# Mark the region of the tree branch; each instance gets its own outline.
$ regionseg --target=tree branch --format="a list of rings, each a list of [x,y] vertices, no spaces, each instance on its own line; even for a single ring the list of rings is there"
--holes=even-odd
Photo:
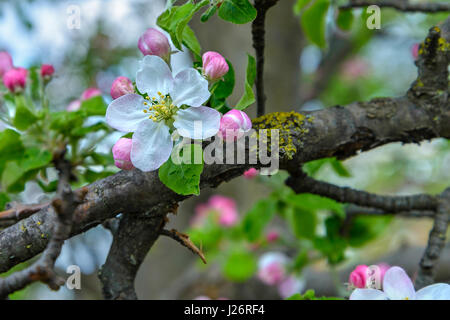
[[[266,98],[264,90],[264,60],[265,38],[265,19],[267,10],[278,2],[278,0],[255,0],[254,5],[257,11],[257,16],[252,23],[252,28],[253,46],[256,52],[256,79],[257,111],[257,116],[265,115],[265,102]]]
[[[310,193],[330,198],[339,202],[355,204],[360,206],[379,209],[388,212],[395,213],[414,210],[436,210],[438,203],[437,197],[424,194],[420,194],[411,196],[388,196],[378,195],[346,187],[342,187],[325,182],[316,180],[299,171],[295,172],[289,169],[291,176],[287,179],[286,184],[290,187],[297,193]]]
[[[434,268],[445,246],[446,234],[448,226],[450,213],[450,188],[447,188],[439,198],[438,208],[435,216],[432,230],[430,231],[428,243],[420,263],[420,267],[418,277],[415,282],[418,289],[434,283],[435,272]]]
[[[141,264],[149,251],[159,236],[161,230],[166,222],[166,213],[165,208],[156,207],[145,213],[132,213],[124,214],[120,219],[118,227],[113,234],[113,241],[106,261],[99,272],[99,277],[101,281],[103,294],[106,299],[123,300],[136,300],[137,296],[135,291],[134,284],[135,278]]]
[[[406,12],[424,12],[429,13],[450,12],[450,3],[437,3],[433,2],[429,3],[410,3],[409,1],[401,0],[382,0],[378,1],[362,0],[351,0],[348,4],[341,6],[340,5],[340,9],[346,9],[362,7],[366,7],[372,5],[376,5],[381,8],[390,8],[395,9],[399,11]]]
[[[72,225],[72,215],[76,208],[82,201],[86,193],[86,189],[81,189],[74,193],[71,189],[69,182],[71,175],[71,167],[70,162],[64,159],[65,153],[65,149],[62,152],[54,156],[55,167],[59,172],[58,197],[52,201],[52,205],[57,216],[51,238],[46,249],[40,259],[29,267],[21,271],[14,273],[8,277],[0,280],[0,298],[5,298],[11,293],[24,288],[28,285],[36,281],[41,281],[47,284],[51,289],[56,290],[64,283],[64,280],[57,276],[53,269],[55,262],[61,251],[62,246],[65,240],[69,237]]]

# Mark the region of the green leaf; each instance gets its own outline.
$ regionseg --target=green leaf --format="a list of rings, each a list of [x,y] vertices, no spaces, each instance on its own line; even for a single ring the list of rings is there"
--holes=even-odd
[[[197,11],[202,7],[208,4],[208,0],[204,0],[196,4],[190,1],[181,6],[172,6],[170,7],[158,17],[157,22],[158,26],[159,26],[170,34],[173,43],[177,49],[182,50],[181,44],[183,43],[192,51],[198,55],[200,54],[200,46],[192,30],[187,25]]]
[[[32,113],[26,105],[24,100],[23,97],[18,97],[16,100],[16,110],[15,115],[13,121],[13,125],[18,129],[22,131],[26,130],[27,129],[33,124],[37,121],[37,117]]]
[[[39,170],[40,169],[45,167],[52,161],[52,156],[50,152],[46,150],[42,150],[38,148],[28,148],[25,152],[23,156],[20,160],[7,162],[2,177],[2,187],[6,189],[9,192],[20,192],[24,190],[25,183],[30,180],[34,179]]]
[[[329,210],[338,214],[343,215],[345,214],[344,210],[343,205],[331,199],[312,194],[305,193],[303,194],[289,194],[286,198],[286,202],[287,202],[299,209],[307,211],[310,210]]]
[[[24,156],[20,162],[21,167],[24,172],[31,170],[38,169],[47,166],[52,160],[52,155],[49,151],[36,148],[28,148],[25,153]]]
[[[299,293],[295,294],[292,296],[286,299],[287,300],[344,300],[343,298],[335,297],[316,297],[315,295],[315,291],[311,289],[309,290],[307,290],[303,295]]]
[[[201,46],[193,30],[188,26],[187,25],[184,29],[182,41],[183,44],[196,55],[196,59],[199,59],[201,54]]]
[[[5,207],[8,202],[10,202],[10,198],[9,197],[6,193],[2,192],[0,192],[0,210],[4,210]]]
[[[212,5],[202,14],[201,18],[201,22],[205,22],[209,20],[216,12],[217,11],[217,7],[216,5]]]
[[[310,0],[297,0],[295,4],[294,5],[293,10],[295,15],[299,15],[304,8],[312,1]]]
[[[351,177],[351,173],[348,170],[342,163],[342,162],[333,157],[334,158],[327,158],[311,161],[305,164],[304,168],[308,175],[312,176],[316,175],[319,171],[324,165],[329,164],[335,173],[342,177]]]
[[[191,153],[190,158],[190,163],[184,163],[184,161],[180,164],[174,164],[171,158],[159,168],[159,178],[166,186],[175,192],[182,195],[189,195],[193,194],[198,195],[200,192],[199,183],[200,185],[200,176],[203,170],[203,155],[201,160],[202,164],[194,164],[194,154],[202,153],[201,145],[191,144],[190,149]],[[183,155],[183,150],[180,154]]]
[[[270,222],[274,215],[276,210],[276,202],[272,199],[266,199],[260,201],[256,203],[253,207],[245,216],[242,222],[243,231],[250,242],[254,242],[260,238],[267,224]]]
[[[338,16],[337,17],[336,22],[339,28],[345,31],[346,31],[350,30],[354,19],[353,12],[352,10],[339,10]]]
[[[257,17],[257,12],[255,8],[251,4],[248,0],[224,0],[221,5],[219,9],[218,15],[224,20],[237,24],[244,24],[252,21]]]
[[[392,217],[388,217],[386,216],[382,217],[366,216],[356,216],[352,221],[348,234],[348,242],[350,246],[355,247],[360,247],[366,244],[370,241],[381,235],[386,228],[392,220]]]
[[[105,102],[101,96],[95,96],[91,98],[82,102],[79,110],[87,116],[104,116],[106,113],[107,106]]]
[[[302,28],[305,34],[310,41],[315,44],[321,48],[324,48],[326,45],[326,40],[325,36],[326,28],[326,15],[330,4],[328,0],[315,0],[317,1],[304,11],[301,17],[301,22]]]
[[[103,122],[98,122],[94,124],[86,127],[80,127],[74,128],[71,132],[71,136],[76,137],[82,137],[88,134],[89,133],[100,131],[101,130],[108,131],[111,129]]]
[[[244,251],[238,250],[240,251],[235,250],[227,258],[226,262],[223,266],[223,272],[226,277],[232,281],[239,282],[243,282],[251,278],[257,269],[257,265],[255,257],[251,253]]]
[[[243,95],[237,104],[235,108],[239,110],[244,110],[249,106],[255,102],[255,96],[252,88],[254,84],[256,77],[256,61],[254,57],[250,55],[248,55],[248,61],[246,73],[246,77],[245,90]]]
[[[19,133],[11,129],[6,129],[0,133],[0,163],[5,162],[9,160],[16,160],[22,157],[24,152],[24,148]]]
[[[302,238],[310,239],[314,238],[315,234],[316,225],[317,225],[316,213],[312,210],[308,210],[300,209],[293,207],[287,207],[284,212],[294,234],[297,238],[304,239]]]
[[[335,173],[342,177],[351,177],[351,173],[347,170],[347,168],[342,164],[343,163],[335,158],[331,158],[331,159],[330,163]]]
[[[340,233],[342,222],[342,218],[335,215],[330,217],[325,220],[326,236],[324,237],[318,237],[314,239],[313,243],[315,248],[320,251],[323,255],[327,257],[329,263],[333,265],[337,264],[341,262],[345,259],[345,251],[347,247],[347,241],[342,237]]]
[[[72,112],[63,111],[59,112],[55,112],[51,113],[50,128],[55,131],[62,133],[66,136],[70,136],[70,134],[74,128],[78,128],[82,127],[85,118],[83,112],[78,111]]]

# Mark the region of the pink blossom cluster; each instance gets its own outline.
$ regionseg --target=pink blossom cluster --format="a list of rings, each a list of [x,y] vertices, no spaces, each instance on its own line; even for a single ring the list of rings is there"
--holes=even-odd
[[[195,214],[191,222],[191,223],[195,228],[204,224],[206,220],[210,215],[214,215],[218,224],[224,227],[231,227],[237,224],[239,220],[239,214],[237,208],[236,202],[231,198],[219,195],[215,195],[210,197],[207,203],[202,203],[196,206],[195,210]]]
[[[270,286],[276,286],[281,297],[286,298],[291,296],[296,293],[300,293],[304,289],[305,281],[299,276],[289,273],[288,266],[291,260],[284,253],[278,252],[267,252],[261,256],[258,262],[258,269],[257,276],[262,282]]]

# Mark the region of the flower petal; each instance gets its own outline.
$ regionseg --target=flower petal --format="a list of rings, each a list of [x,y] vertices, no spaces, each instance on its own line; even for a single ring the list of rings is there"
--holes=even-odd
[[[173,87],[174,83],[173,77],[168,65],[164,60],[157,56],[151,55],[146,55],[141,62],[140,68],[137,73],[136,78],[136,85],[139,91],[139,92],[148,94],[150,98],[154,97],[158,98],[158,91],[164,95],[170,93]]]
[[[144,100],[140,95],[134,94],[126,94],[112,101],[109,105],[106,112],[106,122],[112,127],[120,131],[127,132],[134,132],[137,128],[140,122],[146,119],[147,115],[143,112],[144,108],[143,104]]]
[[[441,283],[437,283],[423,288],[416,292],[416,299],[419,300],[450,300],[450,286],[449,284]]]
[[[213,136],[218,132],[220,125],[220,114],[217,110],[207,107],[202,106],[195,108],[190,108],[178,111],[174,118],[175,120],[173,124],[178,130],[178,132],[181,136],[193,139],[204,139]]]
[[[386,273],[383,280],[383,290],[391,300],[404,300],[406,299],[411,300],[415,300],[415,290],[413,284],[411,280],[403,269],[399,267],[391,267]]]
[[[165,162],[169,159],[173,147],[173,143],[171,137],[168,127],[162,122],[156,122],[149,120],[141,123],[136,131],[134,132],[132,140],[131,161],[135,167],[145,172],[156,170]]]
[[[174,105],[179,106],[185,104],[192,107],[196,107],[200,106],[209,99],[210,95],[208,88],[208,81],[201,76],[196,70],[192,68],[188,68],[180,72],[175,76],[173,89],[170,92]]]
[[[387,297],[385,293],[379,290],[375,289],[369,289],[355,289],[350,296],[349,300],[387,300]]]

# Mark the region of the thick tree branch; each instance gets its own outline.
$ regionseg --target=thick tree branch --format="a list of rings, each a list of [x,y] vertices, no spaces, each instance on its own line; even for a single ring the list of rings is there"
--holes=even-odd
[[[134,284],[135,278],[139,268],[148,252],[159,236],[161,230],[165,224],[166,220],[166,213],[165,208],[156,207],[145,213],[129,213],[121,216],[117,230],[113,231],[113,241],[107,258],[99,273],[99,277],[103,287],[103,294],[106,299],[136,300],[137,296],[135,291]]]
[[[252,28],[253,46],[256,52],[256,85],[257,115],[260,116],[265,113],[265,102],[266,98],[264,90],[264,60],[265,38],[265,19],[267,10],[278,2],[278,0],[255,0],[254,5],[257,11],[257,16],[252,23]]]
[[[406,0],[381,0],[377,1],[365,0],[350,0],[349,3],[340,7],[342,9],[346,9],[362,7],[366,7],[372,5],[376,5],[382,8],[392,8],[404,12],[424,12],[429,13],[450,12],[450,3],[438,3],[434,2],[424,3],[412,3]]]
[[[415,282],[416,286],[418,289],[431,284],[434,282],[435,271],[435,267],[445,245],[446,235],[450,214],[450,188],[448,188],[439,198],[438,208],[434,220],[433,228],[430,232],[428,243],[420,263],[420,268],[418,276]]]

